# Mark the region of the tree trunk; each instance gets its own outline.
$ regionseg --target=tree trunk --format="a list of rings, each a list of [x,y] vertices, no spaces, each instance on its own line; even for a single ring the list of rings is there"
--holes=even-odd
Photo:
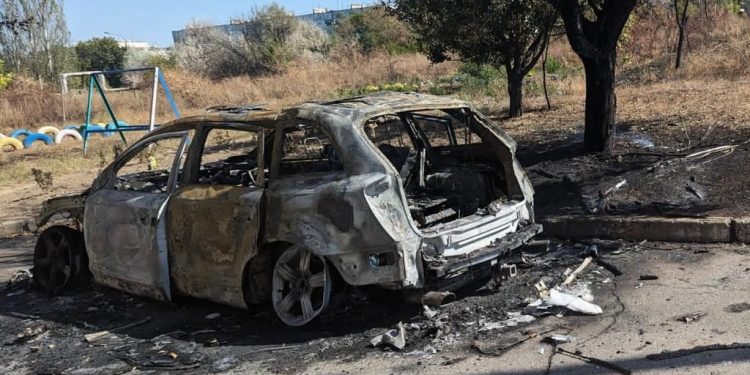
[[[602,56],[592,59],[582,59],[584,65],[586,86],[584,149],[588,152],[600,152],[610,149],[610,138],[615,125],[616,103],[615,89],[614,85],[616,53],[614,51],[607,56]]]
[[[678,10],[678,1],[674,0],[673,3],[675,10],[675,16],[678,28],[678,41],[675,62],[675,69],[679,69],[681,65],[682,54],[684,47],[686,34],[685,32],[687,21],[687,10],[689,4],[689,0],[684,0],[684,5],[681,15]]]
[[[520,73],[507,70],[508,82],[509,106],[509,117],[520,117],[523,113],[523,108],[522,103],[523,95],[522,91],[523,85],[523,78]]]

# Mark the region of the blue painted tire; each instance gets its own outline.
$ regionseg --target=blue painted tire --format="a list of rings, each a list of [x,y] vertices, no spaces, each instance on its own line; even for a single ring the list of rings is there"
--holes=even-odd
[[[104,127],[96,124],[90,124],[87,126],[83,125],[79,127],[78,132],[82,135],[84,135],[87,130],[90,129],[95,130],[104,129]],[[108,137],[111,135],[107,133],[93,133],[90,135],[100,135],[104,137]]]
[[[9,137],[19,139],[19,135],[20,136],[28,137],[30,135],[35,134],[35,133],[28,130],[28,129],[23,128],[21,129],[17,129],[10,133]]]
[[[37,133],[38,134],[31,134],[26,137],[23,141],[23,145],[25,149],[31,148],[34,143],[38,141],[43,141],[46,145],[50,145],[54,144],[54,139],[49,136],[45,134],[41,134]]]
[[[110,130],[112,130],[108,132],[104,133],[102,133],[106,136],[111,136],[115,134],[118,129],[118,126],[113,123],[110,123],[106,125],[105,129]]]

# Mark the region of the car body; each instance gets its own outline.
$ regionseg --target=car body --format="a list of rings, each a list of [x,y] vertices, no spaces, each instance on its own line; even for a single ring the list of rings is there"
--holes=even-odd
[[[533,215],[533,188],[515,157],[515,143],[501,128],[461,100],[413,93],[379,93],[337,101],[305,104],[277,111],[254,107],[220,108],[165,124],[133,144],[100,173],[89,190],[80,195],[49,200],[43,206],[38,222],[41,227],[59,213],[78,222],[83,233],[88,268],[98,283],[136,294],[169,301],[177,293],[244,308],[271,298],[279,317],[290,326],[306,324],[328,305],[335,271],[348,285],[376,285],[391,289],[435,290],[460,285],[470,270],[485,268],[507,252],[521,246],[541,230]],[[162,164],[169,167],[123,175],[124,166],[154,164],[152,157],[137,156],[170,142],[174,146]],[[223,157],[228,136],[221,133],[240,134],[243,141],[226,147],[237,154],[224,160],[208,161],[212,151]]]

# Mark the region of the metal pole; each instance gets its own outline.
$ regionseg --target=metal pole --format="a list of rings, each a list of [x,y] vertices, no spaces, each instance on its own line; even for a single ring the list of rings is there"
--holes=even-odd
[[[66,116],[65,100],[65,96],[68,90],[67,87],[67,80],[65,75],[61,73],[61,105],[62,109],[63,125],[62,123],[63,127],[67,121]]]
[[[149,122],[149,131],[153,131],[155,126],[156,121],[157,99],[157,92],[159,80],[159,68],[155,66],[154,71],[154,76],[152,92],[151,103],[151,110]]]

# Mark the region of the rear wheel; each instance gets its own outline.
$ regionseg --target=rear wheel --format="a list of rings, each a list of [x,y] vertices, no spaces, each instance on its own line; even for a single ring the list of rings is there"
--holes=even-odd
[[[297,246],[293,246],[286,249],[278,259],[274,267],[272,282],[272,303],[277,316],[286,324],[292,326],[302,326],[313,320],[325,310],[329,303],[332,290],[332,278],[325,258],[313,254],[307,249]]]
[[[45,290],[52,293],[58,292],[77,282],[87,280],[89,276],[88,261],[85,250],[84,241],[82,233],[71,228],[63,226],[54,226],[45,230],[39,237],[35,246],[34,257],[33,279],[36,285]]]

